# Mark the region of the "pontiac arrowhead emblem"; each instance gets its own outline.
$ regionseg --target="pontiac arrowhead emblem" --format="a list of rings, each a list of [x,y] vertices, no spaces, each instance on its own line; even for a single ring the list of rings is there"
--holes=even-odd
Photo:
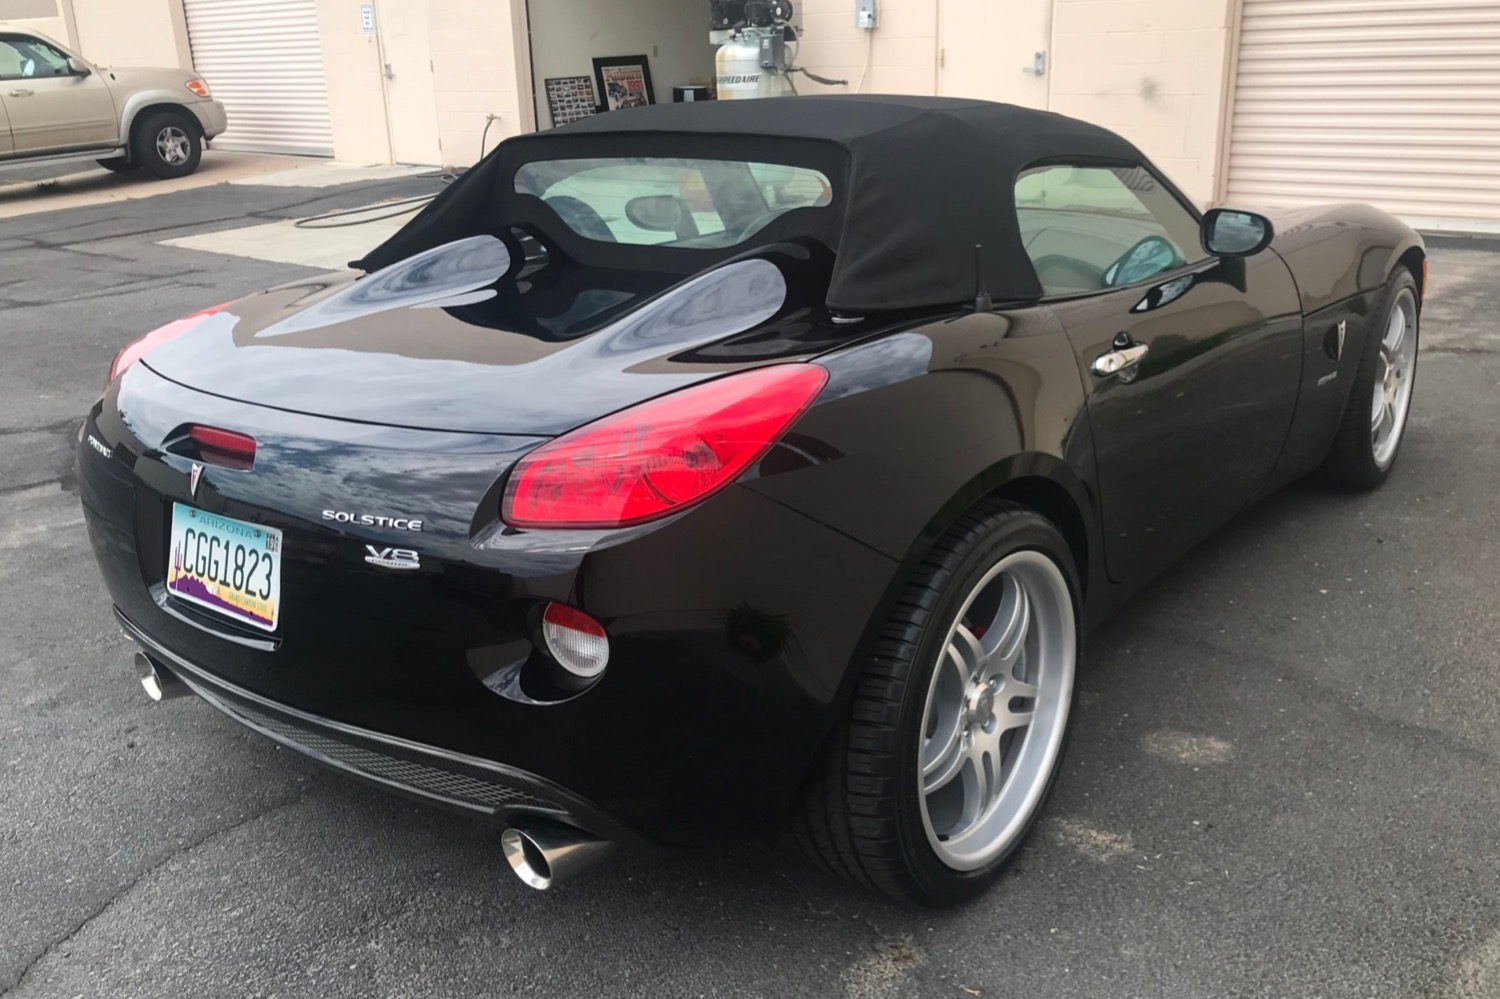
[[[193,463],[191,467],[189,486],[190,497],[195,498],[204,468],[201,464]]]

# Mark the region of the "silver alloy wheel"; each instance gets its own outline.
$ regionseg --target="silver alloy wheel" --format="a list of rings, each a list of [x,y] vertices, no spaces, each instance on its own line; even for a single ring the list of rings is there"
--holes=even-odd
[[[1391,465],[1407,420],[1411,400],[1418,339],[1418,311],[1414,294],[1409,288],[1402,288],[1393,305],[1387,326],[1382,334],[1375,371],[1376,383],[1372,402],[1371,425],[1373,458],[1377,468],[1384,469]]]
[[[171,166],[179,166],[187,163],[190,157],[191,144],[187,133],[181,128],[175,125],[169,125],[160,130],[156,139],[156,149],[162,160]]]
[[[1019,551],[994,565],[969,592],[950,628],[927,692],[918,761],[922,820],[930,845],[944,865],[960,871],[980,869],[1013,846],[1039,805],[1060,752],[1072,698],[1077,656],[1074,610],[1068,585],[1058,565],[1039,551]]]

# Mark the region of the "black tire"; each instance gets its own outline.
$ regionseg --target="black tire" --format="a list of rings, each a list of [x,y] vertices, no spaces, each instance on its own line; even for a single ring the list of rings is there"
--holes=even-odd
[[[1382,337],[1404,291],[1410,294],[1419,320],[1421,309],[1420,293],[1412,273],[1402,265],[1391,275],[1368,327],[1354,376],[1355,380],[1333,444],[1322,469],[1324,479],[1337,487],[1353,491],[1368,491],[1378,487],[1387,479],[1399,455],[1401,439],[1397,439],[1395,450],[1383,465],[1376,461],[1376,440],[1371,418],[1376,390],[1375,380]],[[1413,323],[1411,334],[1415,339],[1410,375],[1414,379],[1420,340],[1420,321]]]
[[[203,145],[202,135],[197,121],[185,112],[157,111],[146,115],[133,126],[131,139],[132,161],[157,178],[170,179],[189,175],[197,169],[201,159]],[[175,142],[186,144],[182,159],[170,158],[164,150]]]
[[[131,162],[129,158],[124,156],[105,159],[101,159],[97,161],[98,165],[112,172],[119,173],[127,173],[135,170],[135,164]]]
[[[997,857],[977,870],[961,871],[949,866],[937,855],[924,826],[918,758],[928,692],[945,642],[967,596],[991,568],[1016,552],[1041,552],[1062,574],[1071,611],[1073,662],[1081,650],[1079,583],[1070,548],[1052,523],[1029,509],[992,502],[966,514],[920,563],[880,635],[871,661],[863,668],[845,721],[836,730],[791,819],[792,838],[809,858],[839,876],[904,901],[931,906],[952,905],[981,893],[1000,876],[1032,831],[1050,793],[1067,747],[1066,726],[1054,760],[1039,783],[1044,785],[1028,817]],[[1070,719],[1076,702],[1076,673],[1069,664],[1068,690],[1060,696]]]

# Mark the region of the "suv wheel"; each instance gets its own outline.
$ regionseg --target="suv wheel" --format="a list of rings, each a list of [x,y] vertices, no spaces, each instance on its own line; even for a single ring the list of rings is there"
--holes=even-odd
[[[197,123],[181,112],[161,111],[150,114],[136,124],[132,133],[132,161],[159,178],[168,179],[189,175],[197,169],[202,156],[202,138]]]

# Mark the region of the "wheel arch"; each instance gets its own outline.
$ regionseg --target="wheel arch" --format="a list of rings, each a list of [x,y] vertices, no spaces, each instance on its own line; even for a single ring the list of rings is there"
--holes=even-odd
[[[1067,464],[1055,456],[1043,453],[1029,452],[1012,456],[997,463],[976,476],[940,508],[906,557],[898,574],[898,585],[902,585],[927,551],[963,516],[983,504],[1002,501],[1030,509],[1051,522],[1063,536],[1074,559],[1081,589],[1080,601],[1087,597],[1091,569],[1100,562],[1096,551],[1095,506],[1090,489]]]
[[[1425,247],[1419,243],[1409,247],[1401,254],[1396,263],[1396,267],[1405,267],[1410,271],[1418,287],[1418,302],[1424,301],[1426,290],[1427,256]]]
[[[137,123],[144,120],[154,113],[163,112],[174,113],[188,122],[201,140],[205,138],[202,124],[194,113],[179,100],[171,99],[166,91],[148,91],[132,95],[122,114],[121,141],[128,145],[133,141],[133,131]]]

